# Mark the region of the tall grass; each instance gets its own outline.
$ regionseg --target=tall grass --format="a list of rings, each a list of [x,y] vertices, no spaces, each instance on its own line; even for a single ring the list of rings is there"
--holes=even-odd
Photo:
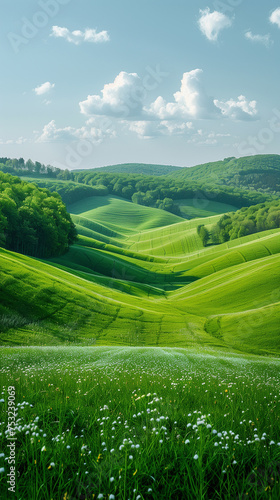
[[[53,348],[2,348],[0,366],[1,400],[0,439],[0,499],[54,500],[111,499],[133,500],[148,499],[182,499],[195,500],[280,498],[280,394],[279,359],[254,357],[210,350],[193,350],[162,348],[57,347]],[[16,434],[16,460],[17,474],[15,495],[7,493],[8,454],[7,441],[7,386],[15,386],[17,411]]]

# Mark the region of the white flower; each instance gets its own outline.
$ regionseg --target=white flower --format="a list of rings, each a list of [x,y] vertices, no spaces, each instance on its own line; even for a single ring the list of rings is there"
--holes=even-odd
[[[5,454],[4,453],[0,453],[0,458],[6,457],[5,456]]]
[[[190,442],[189,438],[188,440],[187,438],[185,441],[185,444],[189,444]]]
[[[150,493],[152,492],[152,488],[148,488],[147,492]]]
[[[193,458],[195,459],[193,460],[197,460],[199,458],[198,455],[199,454],[195,454]]]
[[[70,445],[67,445],[66,448],[69,449],[71,448]]]
[[[115,500],[115,495],[111,494],[109,496],[109,500]]]
[[[274,445],[275,443],[272,439],[269,444],[270,445]]]
[[[51,461],[50,466],[54,467],[56,465],[54,464],[56,463],[52,462]]]
[[[44,445],[41,450],[42,452],[45,451],[46,451],[46,447]]]
[[[2,466],[0,469],[0,474],[4,472],[5,470]]]
[[[110,482],[113,482],[115,478],[114,477],[110,477]]]
[[[232,464],[237,464],[237,461],[235,460],[233,460]]]
[[[102,493],[101,493],[99,494],[98,494],[97,498],[98,500],[102,500],[104,497]]]
[[[133,456],[131,455],[129,455],[129,459],[132,460],[133,458]]]

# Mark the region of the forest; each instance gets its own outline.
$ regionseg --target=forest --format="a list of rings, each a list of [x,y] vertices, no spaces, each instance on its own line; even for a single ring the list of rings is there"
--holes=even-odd
[[[162,209],[180,216],[180,211],[176,201],[183,199],[212,200],[233,205],[239,208],[272,200],[274,192],[267,190],[263,192],[257,191],[251,186],[247,189],[243,177],[243,185],[225,184],[217,174],[211,176],[206,165],[204,171],[196,174],[200,167],[182,168],[170,173],[170,169],[162,170],[168,173],[164,175],[149,175],[127,173],[127,165],[123,165],[125,172],[111,172],[109,167],[104,169],[93,169],[77,171],[61,170],[61,169],[29,160],[19,159],[0,158],[0,170],[14,175],[26,176],[32,179],[40,186],[59,193],[66,204],[70,204],[90,196],[103,196],[109,194],[120,197],[138,204]],[[150,165],[150,169],[146,168],[145,172],[159,172],[159,166]],[[230,165],[232,163],[224,160],[224,162],[215,162],[212,168],[215,174],[216,164]]]
[[[267,230],[280,228],[280,203],[279,199],[274,201],[260,204],[248,207],[244,207],[236,212],[229,213],[222,216],[216,224],[212,227],[210,231],[202,224],[197,227],[197,232],[201,239],[204,246],[206,246],[210,241],[213,244],[219,244],[245,236]]]
[[[67,213],[66,208],[60,197],[57,193],[52,193],[48,190],[39,188],[33,184],[21,181],[18,177],[11,176],[0,171],[0,246],[10,250],[36,257],[48,257],[60,255],[66,252],[71,244],[76,240],[76,230],[69,214]]]

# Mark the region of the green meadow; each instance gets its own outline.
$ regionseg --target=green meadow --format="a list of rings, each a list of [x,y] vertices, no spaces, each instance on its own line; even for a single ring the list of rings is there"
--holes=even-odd
[[[114,499],[131,500],[165,499],[186,500],[278,499],[280,495],[280,424],[279,420],[280,400],[279,358],[237,354],[228,350],[219,350],[211,348],[85,347],[34,347],[2,348],[0,366],[0,495],[1,499],[56,500]],[[15,492],[8,492],[7,475],[9,469],[9,458],[7,420],[8,400],[12,386],[15,399],[16,475]]]
[[[196,230],[202,219],[208,231],[219,220],[220,214],[188,220],[159,209],[143,206],[110,195],[89,197],[68,207],[79,233],[78,241],[62,256],[45,260],[31,258],[0,248],[1,282],[1,330],[0,337],[2,345],[58,345],[62,344],[158,346],[183,347],[196,346],[229,347],[240,352],[277,355],[280,348],[279,324],[280,312],[280,229],[274,229],[257,233],[217,245],[203,246]],[[218,210],[218,202],[209,202],[209,211]],[[220,211],[226,207],[221,204]]]

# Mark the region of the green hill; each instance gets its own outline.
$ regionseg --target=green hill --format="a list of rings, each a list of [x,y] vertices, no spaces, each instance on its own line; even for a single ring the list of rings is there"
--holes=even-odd
[[[204,248],[196,230],[201,219],[187,221],[167,212],[142,206],[112,196],[87,198],[71,206],[73,221],[78,222],[79,240],[65,255],[43,261],[0,249],[1,284],[0,289],[0,339],[2,344],[57,344],[66,342],[79,342],[114,345],[188,346],[195,345],[229,347],[242,351],[276,354],[280,352],[280,229],[273,229],[240,238],[221,244]],[[209,231],[221,216],[216,215],[202,219]]]
[[[128,163],[124,164],[119,164],[107,166],[99,167],[92,169],[87,169],[87,172],[98,172],[119,173],[138,174],[152,176],[157,176],[166,175],[176,171],[180,171],[181,167],[172,166],[168,165],[146,164],[140,163]],[[77,169],[72,172],[79,172]]]
[[[169,176],[173,178],[184,180],[203,182],[203,179],[207,179],[207,182],[211,184],[217,184],[242,188],[280,195],[280,155],[257,155],[248,157],[234,158],[227,158],[222,161],[212,162],[188,168],[183,168],[179,171],[172,172]]]

